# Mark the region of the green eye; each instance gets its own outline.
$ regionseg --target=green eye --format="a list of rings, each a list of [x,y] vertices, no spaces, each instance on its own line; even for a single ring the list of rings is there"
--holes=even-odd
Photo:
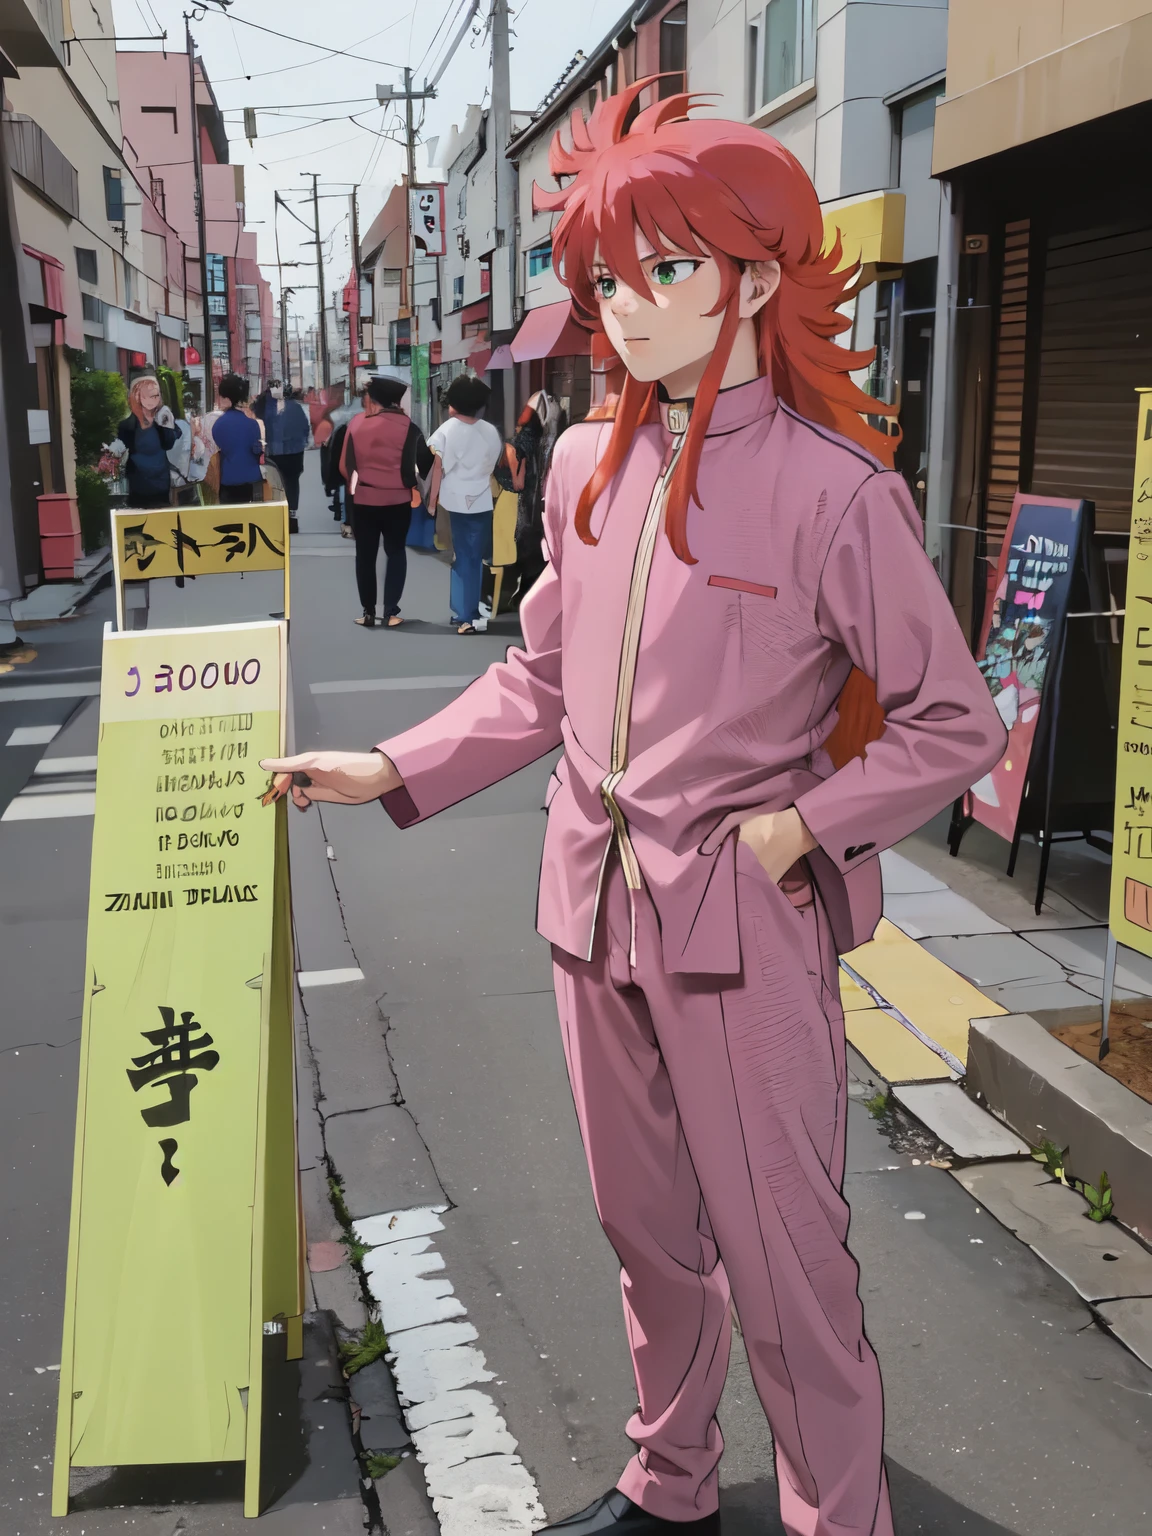
[[[594,285],[599,297],[603,299],[611,299],[615,294],[617,286],[616,280],[610,276],[606,275],[596,279]]]
[[[676,260],[661,260],[652,267],[652,276],[655,283],[661,286],[671,286],[690,278],[702,263],[691,259],[680,259]]]

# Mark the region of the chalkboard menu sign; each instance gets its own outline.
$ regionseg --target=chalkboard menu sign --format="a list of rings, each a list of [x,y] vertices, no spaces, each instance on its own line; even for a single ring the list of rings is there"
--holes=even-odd
[[[976,657],[1009,736],[1008,747],[1000,762],[970,789],[970,815],[1009,842],[1015,838],[1022,803],[1027,789],[1046,694],[1059,660],[1074,575],[1080,568],[1081,545],[1088,518],[1085,502],[1021,494],[1016,496],[999,563],[995,592]]]

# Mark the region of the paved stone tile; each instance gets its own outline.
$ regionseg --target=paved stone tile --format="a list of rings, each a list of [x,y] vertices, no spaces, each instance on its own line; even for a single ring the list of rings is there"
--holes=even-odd
[[[358,1219],[389,1209],[397,1210],[412,1206],[426,1207],[443,1202],[444,1196],[426,1148],[406,1108],[390,1104],[326,1118],[325,1135],[329,1158],[344,1181],[344,1200],[351,1218]]]
[[[948,889],[946,883],[890,848],[880,854],[884,896],[921,893]]]
[[[1102,980],[1108,930],[1102,927],[1076,929],[1068,932],[1049,932],[1032,934],[1029,941],[1057,960],[1069,971],[1080,975]],[[1141,996],[1152,994],[1152,960],[1122,945],[1119,950],[1116,977],[1117,986]]]
[[[992,933],[976,935],[929,937],[921,941],[923,947],[957,972],[981,987],[1027,982],[1062,981],[1066,979],[1063,967],[1051,956],[1014,934]]]
[[[1031,1152],[1026,1143],[1006,1126],[974,1102],[953,1082],[895,1086],[892,1091],[897,1099],[959,1157],[967,1160],[999,1158],[1026,1155]]]
[[[929,936],[996,933],[1007,934],[1010,930],[1004,925],[989,917],[972,902],[949,889],[920,893],[896,895],[884,900],[884,914],[911,938],[921,939]]]
[[[1145,1298],[1123,1298],[1098,1304],[1095,1310],[1113,1333],[1145,1364],[1152,1368],[1152,1300]]]
[[[984,989],[988,997],[1012,1013],[1031,1013],[1054,1009],[1090,1005],[1092,1000],[1089,994],[1064,979],[1056,982],[1027,983],[988,987]]]
[[[350,1397],[361,1410],[360,1427],[361,1442],[366,1449],[396,1454],[411,1443],[402,1415],[391,1372],[383,1360],[376,1360],[355,1373],[349,1380]]]
[[[1091,1223],[1084,1200],[1070,1188],[1050,1179],[1032,1159],[967,1168],[952,1174],[976,1200],[1059,1274],[1088,1302],[1116,1296],[1152,1297],[1152,1255],[1114,1223]]]

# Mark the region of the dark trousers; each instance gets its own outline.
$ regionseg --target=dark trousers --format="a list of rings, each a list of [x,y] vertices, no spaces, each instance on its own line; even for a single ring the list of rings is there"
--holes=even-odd
[[[375,612],[377,592],[376,563],[380,542],[382,538],[386,558],[383,618],[388,618],[398,613],[407,573],[406,541],[411,519],[411,505],[406,503],[376,507],[355,504],[352,517],[356,549],[355,566],[358,591],[362,607],[365,611]]]
[[[245,483],[230,485],[220,485],[220,498],[221,504],[239,504],[253,502],[253,483]]]
[[[303,465],[303,453],[272,455],[272,461],[279,472],[284,486],[285,495],[291,515],[295,516],[298,510],[300,487]]]

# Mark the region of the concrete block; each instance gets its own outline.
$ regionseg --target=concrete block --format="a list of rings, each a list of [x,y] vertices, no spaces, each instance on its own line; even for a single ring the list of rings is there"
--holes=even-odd
[[[1012,1013],[1033,1013],[1043,1010],[1081,1006],[1089,1002],[1089,994],[1066,980],[1062,979],[1056,981],[999,985],[985,988],[986,996]]]
[[[899,1085],[893,1089],[894,1097],[960,1157],[969,1160],[1029,1155],[1029,1146],[1000,1121],[979,1106],[954,1083],[940,1083]]]
[[[388,1104],[373,1108],[331,1115],[325,1120],[325,1137],[329,1158],[344,1181],[344,1199],[351,1218],[357,1219],[388,1210],[444,1203],[444,1195],[425,1146],[408,1111],[399,1105]]]
[[[411,1445],[411,1438],[405,1425],[390,1370],[383,1360],[377,1360],[358,1371],[349,1380],[349,1394],[360,1411],[360,1439],[365,1449],[395,1454]]]
[[[1146,1365],[1152,1368],[1152,1299],[1140,1297],[1129,1297],[1100,1303],[1094,1309],[1112,1333]]]
[[[988,916],[972,902],[949,889],[886,897],[884,901],[884,915],[911,938],[920,939],[931,936],[996,933],[1006,934],[1010,931],[1005,925]]]
[[[932,937],[922,940],[922,946],[948,966],[982,988],[1007,984],[1031,982],[1058,982],[1066,980],[1064,969],[1056,960],[1015,934],[994,933],[975,935]]]
[[[379,1304],[381,1320],[388,1335],[428,1324],[463,1316],[466,1310],[455,1294],[451,1282],[441,1273],[445,1268],[442,1256],[431,1248],[431,1238],[415,1238],[373,1249],[364,1259],[363,1268],[370,1292]]]
[[[391,1536],[440,1536],[440,1526],[427,1491],[423,1470],[414,1455],[404,1459],[398,1467],[376,1482],[384,1529]]]
[[[427,1236],[445,1230],[441,1217],[448,1207],[440,1206],[389,1212],[355,1221],[352,1227],[358,1239],[368,1247],[378,1246],[418,1236]]]
[[[1113,1222],[1092,1223],[1083,1198],[1061,1183],[1050,1179],[1039,1165],[1031,1161],[992,1163],[960,1170],[952,1174],[976,1200],[1091,1303],[1116,1296],[1152,1297],[1152,1255]]]
[[[453,1320],[408,1330],[397,1339],[392,1363],[400,1401],[406,1405],[418,1404],[470,1385],[495,1379],[493,1372],[487,1368],[484,1355],[475,1345],[478,1335],[474,1325],[464,1320]]]
[[[1115,1214],[1119,1220],[1145,1237],[1152,1236],[1152,1106],[1055,1038],[1032,1015],[1020,1014],[971,1021],[967,1083],[969,1093],[982,1096],[988,1108],[1034,1147],[1047,1138],[1069,1149],[1066,1172],[1091,1184],[1106,1170],[1113,1188]],[[1106,1294],[1123,1294],[1116,1287]]]
[[[369,1320],[359,1280],[349,1264],[345,1263],[335,1270],[310,1272],[308,1275],[318,1310],[332,1314],[340,1328],[350,1334],[360,1335]]]
[[[301,1189],[305,1228],[308,1243],[329,1242],[338,1242],[343,1232],[332,1208],[326,1170],[322,1168],[310,1168],[301,1171]]]
[[[518,1456],[500,1454],[480,1457],[449,1468],[426,1467],[428,1487],[444,1536],[527,1536],[546,1521],[535,1483]]]

